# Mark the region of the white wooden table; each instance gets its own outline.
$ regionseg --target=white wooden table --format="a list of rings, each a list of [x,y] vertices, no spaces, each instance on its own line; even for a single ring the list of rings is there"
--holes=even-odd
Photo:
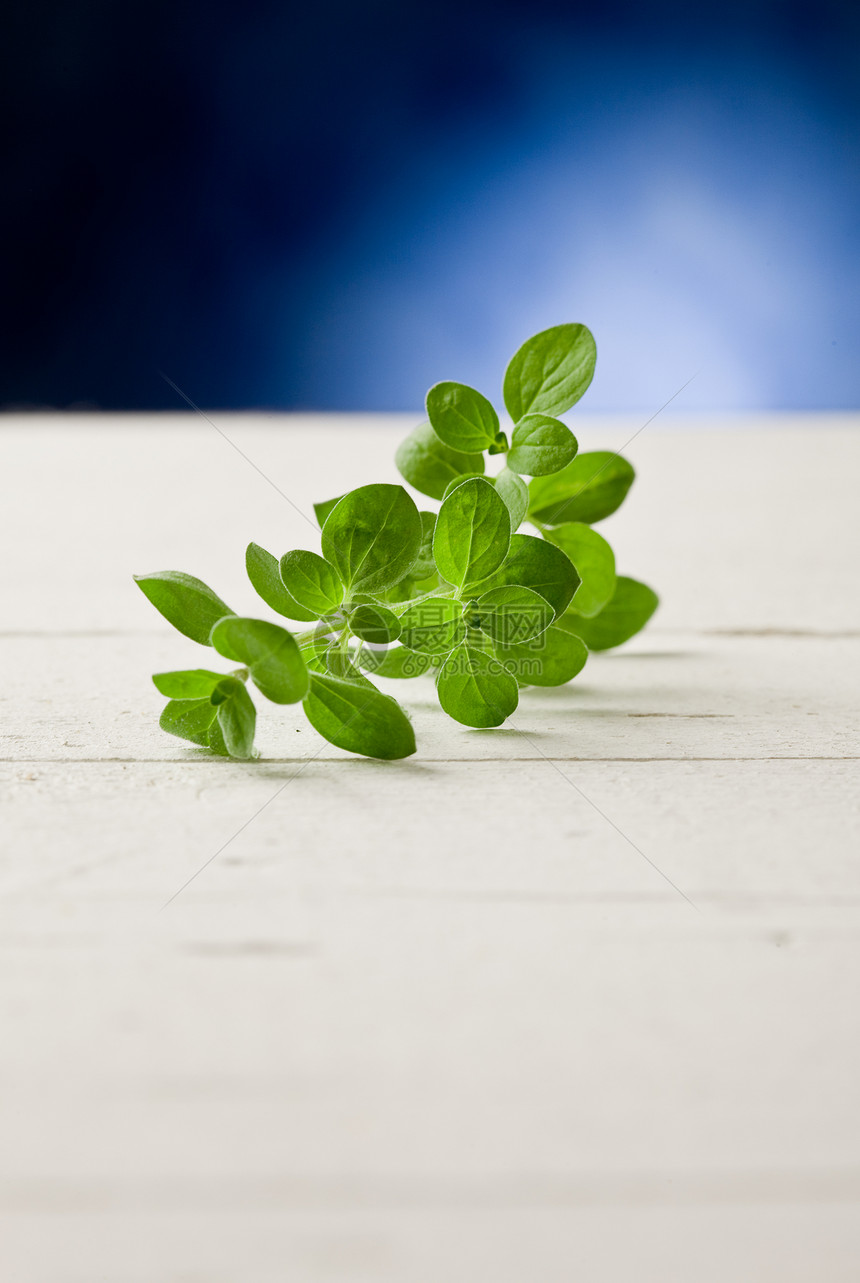
[[[376,417],[214,418],[274,486],[200,418],[32,417],[0,421],[2,824],[0,876],[0,1278],[18,1283],[802,1283],[860,1278],[860,903],[858,494],[860,419],[806,417],[653,424],[626,450],[640,472],[625,508],[605,524],[622,569],[659,588],[664,604],[649,630],[618,653],[594,657],[571,688],[525,694],[511,725],[498,732],[470,732],[443,717],[427,684],[396,685],[416,723],[418,755],[398,764],[351,759],[319,739],[296,708],[261,708],[257,764],[211,759],[160,732],[151,671],[208,662],[209,653],[169,630],[131,582],[131,572],[180,567],[205,579],[236,609],[266,615],[244,579],[243,549],[251,538],[276,552],[318,545],[298,509],[369,480],[396,480],[392,448],[410,422]],[[637,422],[575,419],[582,448],[620,448]]]

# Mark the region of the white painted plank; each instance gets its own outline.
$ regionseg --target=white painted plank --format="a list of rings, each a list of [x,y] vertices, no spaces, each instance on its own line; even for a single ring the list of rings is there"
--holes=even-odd
[[[705,929],[675,890],[649,865],[646,856],[697,903],[717,911],[725,901],[743,911],[860,904],[858,765],[854,762],[517,762],[510,768],[496,762],[455,763],[411,761],[396,766],[355,759],[257,766],[205,759],[192,768],[179,764],[6,764],[0,770],[5,796],[0,886],[10,898],[3,915],[5,933],[20,931],[22,901],[32,921],[57,897],[63,913],[71,906],[98,922],[106,903],[114,903],[103,924],[106,944],[116,942],[111,922],[122,900],[145,932],[155,928],[154,911],[218,850],[225,848],[176,905],[210,902],[213,921],[230,934],[238,913],[246,924],[278,899],[279,914],[295,895],[353,898],[356,894],[429,904],[504,903],[506,899],[581,903],[602,929],[609,906],[642,901],[657,931]],[[654,913],[661,905],[671,909],[669,920]]]
[[[551,1207],[566,1181],[575,1182],[607,1174],[672,1175],[702,1182],[701,1200],[719,1201],[719,1181],[748,1172],[779,1202],[791,1180],[832,1180],[827,1202],[858,1194],[858,937],[771,939],[749,933],[669,932],[579,926],[565,911],[527,904],[384,904],[368,900],[316,908],[316,949],[260,953],[173,946],[174,923],[145,939],[139,928],[113,949],[107,974],[104,951],[47,949],[31,956],[3,1013],[11,1037],[2,1074],[5,1145],[0,1164],[3,1181],[104,1181],[184,1184],[189,1205],[204,1179],[216,1200],[238,1185],[289,1179],[314,1203],[338,1202],[337,1178],[347,1178],[347,1204],[360,1202],[359,1181],[449,1184],[455,1202],[458,1182],[509,1181],[515,1202]]]
[[[244,577],[244,547],[252,539],[280,554],[292,547],[317,548],[311,503],[368,481],[400,481],[392,460],[395,447],[412,421],[401,416],[215,416],[216,421],[282,492],[282,496],[207,423],[192,416],[67,416],[45,420],[7,416],[0,424],[0,544],[16,551],[0,563],[0,630],[149,628],[153,614],[131,582],[131,573],[171,567],[196,573],[232,604],[255,600]],[[622,509],[601,526],[617,549],[620,570],[653,584],[663,596],[662,627],[860,630],[860,598],[845,588],[854,581],[860,517],[853,484],[860,468],[860,415],[738,418],[730,430],[650,425],[624,450],[638,469],[637,481]],[[639,425],[636,421],[587,419],[574,417],[581,449],[620,449]]]
[[[294,709],[261,709],[259,763],[218,762],[161,734],[149,673],[210,655],[169,632],[129,581],[129,571],[171,565],[198,572],[240,609],[252,608],[241,565],[244,543],[315,547],[312,529],[212,428],[181,416],[145,420],[72,417],[0,422],[0,539],[15,552],[0,562],[0,724],[0,1136],[0,1274],[21,1283],[327,1283],[518,1283],[525,1278],[678,1283],[853,1281],[860,1247],[860,1016],[860,810],[858,806],[858,511],[852,493],[860,457],[858,416],[742,420],[687,432],[649,427],[627,450],[641,473],[628,505],[607,524],[623,569],[654,582],[665,600],[654,627],[617,655],[597,657],[569,690],[526,693],[510,728],[487,735],[454,726],[434,706],[430,684],[387,685],[413,712],[420,752],[403,764],[351,760],[322,743]],[[217,420],[299,506],[369,479],[396,479],[390,453],[406,423],[335,415],[272,420],[219,416]],[[639,424],[576,420],[581,448],[621,447]]]
[[[654,627],[617,652],[591,655],[584,671],[566,688],[523,691],[517,712],[502,729],[487,732],[465,729],[441,713],[430,678],[379,683],[407,707],[416,728],[419,760],[510,760],[541,756],[582,759],[625,758],[857,757],[860,753],[860,643],[850,638],[771,638],[665,633]],[[203,665],[229,672],[230,662],[176,634],[165,624],[150,634],[112,637],[0,637],[0,662],[7,673],[27,673],[26,681],[8,683],[0,693],[3,728],[0,757],[51,760],[99,759],[209,761],[208,755],[159,730],[158,717],[165,702],[150,682],[152,672]],[[345,759],[348,755],[329,745],[310,726],[299,706],[274,706],[258,695],[258,747],[265,758],[304,759],[314,755]]]
[[[478,1280],[511,1283],[540,1278],[541,1283],[567,1283],[583,1276],[593,1283],[635,1279],[639,1283],[772,1283],[804,1283],[823,1278],[829,1283],[855,1283],[860,1234],[856,1209],[849,1205],[747,1200],[748,1206],[728,1199],[708,1208],[689,1206],[584,1207],[519,1210],[508,1206],[450,1209],[327,1211],[311,1207],[236,1211],[220,1203],[214,1212],[197,1207],[179,1213],[154,1207],[145,1190],[133,1192],[132,1208],[109,1215],[83,1195],[73,1203],[73,1212],[53,1209],[58,1201],[49,1194],[51,1208],[17,1216],[7,1238],[10,1274],[22,1283],[91,1283],[94,1277],[116,1283],[247,1283],[362,1283],[373,1279],[385,1283],[474,1283]]]

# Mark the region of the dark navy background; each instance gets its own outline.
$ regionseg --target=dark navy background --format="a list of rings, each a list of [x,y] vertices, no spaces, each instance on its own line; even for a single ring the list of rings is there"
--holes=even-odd
[[[427,384],[446,377],[475,382],[496,399],[504,362],[527,334],[563,320],[585,321],[599,340],[598,374],[583,409],[654,409],[697,371],[678,404],[690,409],[860,407],[860,5],[829,0],[807,3],[576,3],[567,0],[323,0],[310,3],[68,0],[16,4],[3,39],[0,91],[12,138],[3,160],[4,337],[0,354],[0,405],[180,408],[160,369],[203,406],[417,410]]]

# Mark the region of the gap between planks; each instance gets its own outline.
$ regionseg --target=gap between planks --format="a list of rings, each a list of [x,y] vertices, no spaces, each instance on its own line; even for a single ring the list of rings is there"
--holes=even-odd
[[[644,757],[616,756],[584,757],[543,754],[538,756],[480,757],[429,757],[423,754],[418,760],[423,763],[444,764],[500,765],[539,762],[594,763],[639,763],[644,764],[669,763],[795,762],[860,761],[860,755],[697,756],[692,755]],[[225,765],[239,765],[247,769],[277,765],[303,765],[315,762],[321,765],[354,765],[380,760],[363,757],[326,758],[317,756],[305,757],[262,757],[256,760],[226,759],[214,756],[195,758],[75,757],[70,758],[56,757],[42,758],[23,756],[19,757],[0,757],[0,765],[50,765],[111,764],[191,766],[220,764]]]
[[[169,1210],[219,1210],[233,1212],[265,1208],[313,1210],[537,1210],[583,1206],[698,1206],[800,1203],[829,1204],[860,1200],[860,1168],[809,1169],[772,1170],[544,1173],[491,1176],[357,1173],[353,1175],[280,1174],[178,1178],[167,1174],[153,1177],[20,1178],[0,1180],[0,1207],[21,1212],[53,1212]]]
[[[762,640],[781,639],[841,640],[846,639],[860,639],[860,630],[821,630],[786,627],[751,627],[747,628],[656,628],[648,630],[650,636],[688,636],[742,638],[753,638]],[[164,636],[163,630],[155,628],[124,629],[46,629],[0,630],[0,639],[20,639],[154,637]]]

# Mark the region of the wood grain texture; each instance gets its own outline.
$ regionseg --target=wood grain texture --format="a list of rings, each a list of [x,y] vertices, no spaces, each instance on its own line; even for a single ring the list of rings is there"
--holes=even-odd
[[[605,523],[622,571],[647,578],[664,596],[652,628],[617,653],[593,657],[570,689],[527,693],[502,732],[470,732],[443,718],[428,683],[390,684],[414,717],[419,754],[400,764],[354,760],[325,744],[292,708],[261,707],[258,763],[217,761],[160,733],[150,672],[212,657],[160,623],[129,574],[174,566],[202,576],[238,610],[256,609],[242,566],[245,543],[316,549],[311,503],[371,479],[396,480],[390,456],[405,422],[366,417],[215,418],[221,428],[289,497],[295,508],[211,427],[187,417],[35,417],[0,422],[0,656],[6,678],[0,698],[0,1273],[17,1283],[493,1283],[628,1283],[847,1283],[858,1275],[860,1182],[860,595],[857,591],[859,420],[806,417],[652,426],[626,450],[640,474],[625,508]],[[638,424],[576,419],[582,448],[620,448]]]

